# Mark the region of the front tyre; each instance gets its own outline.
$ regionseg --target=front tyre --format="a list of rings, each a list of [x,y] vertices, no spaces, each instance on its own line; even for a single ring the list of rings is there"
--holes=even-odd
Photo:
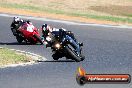
[[[85,58],[86,57],[82,55],[81,57],[81,61],[83,61]]]
[[[22,37],[17,35],[16,37],[17,41],[17,42],[21,44],[23,40],[23,38]]]
[[[81,49],[80,53],[81,51],[80,58],[81,56],[81,60],[82,62],[85,58],[84,54],[83,56],[82,47]],[[84,44],[82,43],[81,43],[82,45]]]
[[[67,46],[66,45],[65,49],[68,55],[70,55],[72,59],[76,61],[76,62],[80,62],[81,60],[80,56],[76,56],[78,55],[71,49]]]
[[[59,58],[57,54],[53,54],[52,56],[54,60],[58,60]]]

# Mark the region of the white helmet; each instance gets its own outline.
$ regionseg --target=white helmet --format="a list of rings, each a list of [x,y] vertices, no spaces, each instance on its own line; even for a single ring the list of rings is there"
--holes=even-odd
[[[14,17],[14,21],[16,22],[20,21],[20,18],[18,17]]]

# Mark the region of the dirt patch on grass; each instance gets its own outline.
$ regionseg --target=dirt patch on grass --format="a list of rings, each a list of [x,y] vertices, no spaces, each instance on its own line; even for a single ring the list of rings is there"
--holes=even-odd
[[[89,9],[92,5],[94,7],[99,6],[103,6],[100,8],[100,7],[96,10],[100,9],[99,10],[100,11],[102,7],[111,6],[118,6],[116,5],[125,6],[132,6],[132,2],[129,0],[18,0],[20,1],[16,0],[0,0],[0,3],[8,3],[15,4],[13,3],[20,4],[29,5],[39,7],[45,8],[49,8],[55,10],[61,10],[69,12],[76,12],[76,11],[88,13],[97,14],[98,10],[97,12],[94,12],[97,10],[91,11],[91,9]],[[121,9],[120,9],[121,11],[123,10]],[[99,14],[101,14],[100,12]]]
[[[85,22],[90,23],[105,24],[117,25],[124,24],[124,23],[119,23],[108,21],[102,21],[94,19],[89,19],[91,18],[88,19],[80,17],[75,17],[58,14],[54,14],[46,13],[42,12],[44,13],[36,13],[31,11],[19,10],[15,9],[5,8],[0,7],[0,12],[3,13],[8,13],[22,15],[32,16],[39,17],[50,18],[63,20],[74,21]],[[126,25],[132,25],[132,24],[130,24],[126,23]]]
[[[90,9],[96,11],[102,12],[103,13],[107,13],[113,15],[124,16],[128,16],[132,17],[132,6],[121,6],[115,5],[112,5],[108,6],[91,6]]]
[[[19,0],[21,1],[15,0],[0,0],[0,12],[6,13],[10,13],[22,15],[34,16],[41,17],[57,19],[75,21],[86,22],[90,23],[105,24],[109,24],[116,25],[121,24],[126,25],[130,25],[132,24],[131,15],[132,10],[131,9],[132,5],[132,1],[128,0]],[[111,18],[111,17],[115,17],[116,18]],[[118,18],[119,17],[121,18]],[[107,20],[109,21],[106,21]]]
[[[129,0],[18,0],[20,1],[16,0],[0,0],[1,3],[13,3],[22,4],[33,5],[37,6],[50,7],[56,9],[65,9],[80,8],[86,8],[92,6],[101,6],[116,5],[131,6],[132,4],[132,2]],[[59,8],[54,8],[57,7]]]

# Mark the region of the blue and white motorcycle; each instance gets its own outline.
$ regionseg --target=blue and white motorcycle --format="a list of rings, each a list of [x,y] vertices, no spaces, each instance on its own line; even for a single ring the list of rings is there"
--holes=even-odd
[[[74,39],[70,33],[72,32],[70,31],[64,31],[60,29],[58,30],[60,31],[53,31],[52,33],[52,37],[51,39],[53,40],[49,40],[52,42],[50,42],[50,46],[52,50],[53,54],[52,56],[54,60],[58,60],[59,58],[66,57],[66,59],[71,59],[76,61],[77,62],[83,61],[85,58],[82,54],[82,49],[83,43],[79,44],[81,43],[79,43]]]

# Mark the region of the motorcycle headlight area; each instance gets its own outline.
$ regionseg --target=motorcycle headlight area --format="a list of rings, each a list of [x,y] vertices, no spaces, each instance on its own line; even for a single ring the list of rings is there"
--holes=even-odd
[[[46,38],[47,41],[51,41],[52,40],[48,35]]]
[[[61,46],[59,43],[56,43],[55,46],[58,50]]]

